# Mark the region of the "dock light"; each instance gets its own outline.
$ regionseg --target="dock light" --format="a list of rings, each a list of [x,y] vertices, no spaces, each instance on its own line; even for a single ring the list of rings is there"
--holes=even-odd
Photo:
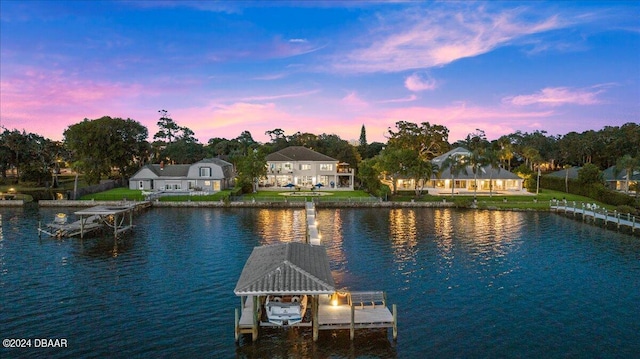
[[[15,193],[16,192],[15,188],[9,188],[8,191],[8,193]]]
[[[331,299],[331,305],[333,306],[337,306],[338,304],[338,297],[337,293],[333,293],[335,294],[332,294]]]

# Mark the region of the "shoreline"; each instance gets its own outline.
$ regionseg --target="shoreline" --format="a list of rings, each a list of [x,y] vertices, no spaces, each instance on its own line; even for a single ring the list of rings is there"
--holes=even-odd
[[[489,206],[480,208],[476,207],[458,207],[455,202],[451,201],[425,202],[401,202],[393,201],[359,202],[357,201],[347,202],[320,201],[316,203],[317,208],[451,208],[485,210],[498,211],[531,211],[546,212],[552,210],[549,208],[542,209],[528,208],[506,208]],[[305,208],[305,201],[238,201],[225,203],[221,201],[200,201],[170,202],[150,201],[150,208]],[[113,206],[125,203],[144,203],[144,201],[101,201],[89,200],[85,201],[71,200],[42,200],[36,203],[38,207],[89,207],[101,205]]]

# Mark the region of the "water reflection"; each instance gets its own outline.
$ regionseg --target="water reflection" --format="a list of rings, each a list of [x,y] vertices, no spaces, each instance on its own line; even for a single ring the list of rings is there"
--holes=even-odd
[[[259,235],[263,245],[274,244],[295,241],[304,241],[306,233],[306,229],[305,214],[304,210],[278,209],[259,209],[256,216],[255,230]]]
[[[395,344],[389,338],[385,330],[358,330],[353,341],[349,339],[349,330],[320,331],[317,343],[313,341],[311,331],[307,329],[290,328],[286,330],[263,328],[260,334],[260,339],[257,343],[252,342],[250,336],[243,336],[240,344],[236,349],[236,358],[369,358],[397,358]]]

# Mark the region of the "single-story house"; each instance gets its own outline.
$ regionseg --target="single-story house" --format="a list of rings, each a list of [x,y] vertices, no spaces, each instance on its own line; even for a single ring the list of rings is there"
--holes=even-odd
[[[216,158],[208,158],[192,164],[165,165],[165,163],[145,165],[129,179],[129,188],[147,191],[180,192],[189,192],[193,191],[204,192],[214,192],[233,187],[234,175],[233,164]]]
[[[627,192],[627,183],[630,187],[629,191],[631,191],[635,188],[637,188],[638,183],[640,180],[640,171],[636,170],[632,171],[630,175],[629,181],[627,181],[627,171],[624,169],[618,169],[614,166],[612,166],[603,171],[603,177],[608,187],[612,189],[620,191]]]
[[[444,166],[445,161],[450,157],[463,157],[468,156],[472,153],[464,148],[458,147],[446,153],[432,159],[431,162],[439,168],[439,173],[432,175],[431,179],[424,184],[424,189],[429,191],[432,194],[450,194],[453,186],[453,190],[458,193],[464,193],[469,194],[477,192],[479,194],[498,191],[513,193],[526,192],[523,185],[524,179],[505,169],[501,168],[493,168],[489,165],[479,168],[478,173],[474,174],[472,167],[468,166],[451,176],[450,166]],[[397,190],[413,190],[417,187],[414,179],[397,179]],[[418,183],[419,187],[423,183]]]
[[[267,175],[259,181],[259,186],[263,189],[272,189],[281,190],[288,187],[301,187],[311,188],[315,186],[327,189],[335,189],[354,190],[354,172],[348,163],[341,163],[335,159],[302,146],[291,146],[266,156],[267,168]]]

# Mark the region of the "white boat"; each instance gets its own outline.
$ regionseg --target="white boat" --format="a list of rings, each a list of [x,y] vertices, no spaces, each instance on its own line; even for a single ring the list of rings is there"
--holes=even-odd
[[[268,321],[271,323],[282,326],[290,325],[300,323],[304,317],[307,306],[307,295],[268,295],[265,304]]]

